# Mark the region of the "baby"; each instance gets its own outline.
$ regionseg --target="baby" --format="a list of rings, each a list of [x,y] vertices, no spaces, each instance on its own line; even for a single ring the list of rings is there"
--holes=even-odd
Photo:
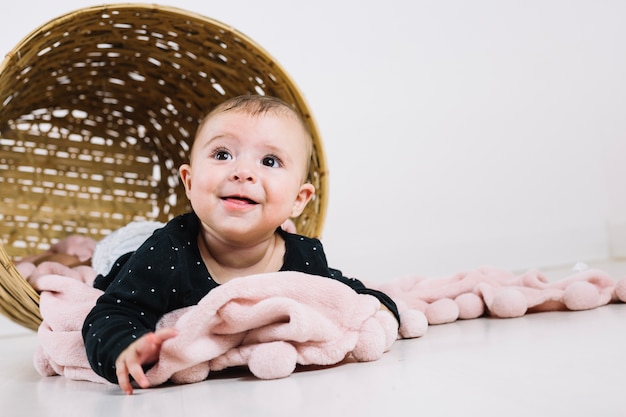
[[[144,372],[157,361],[162,343],[177,334],[174,328],[155,329],[158,320],[165,314],[176,309],[196,304],[210,291],[220,285],[241,276],[285,270],[302,272],[338,280],[353,288],[357,293],[373,295],[381,301],[382,308],[391,312],[399,322],[397,307],[389,297],[381,292],[367,288],[358,280],[344,277],[340,271],[329,268],[321,243],[317,240],[284,231],[281,225],[301,213],[314,194],[314,186],[306,181],[312,149],[312,139],[306,125],[294,109],[279,99],[261,96],[241,96],[229,100],[217,107],[204,118],[198,129],[188,163],[180,166],[179,173],[192,207],[192,212],[178,216],[159,229],[135,251],[121,257],[107,275],[98,277],[94,285],[105,291],[85,320],[82,333],[89,361],[95,372],[114,383],[118,383],[125,393],[133,394],[132,379],[142,388],[150,387]]]

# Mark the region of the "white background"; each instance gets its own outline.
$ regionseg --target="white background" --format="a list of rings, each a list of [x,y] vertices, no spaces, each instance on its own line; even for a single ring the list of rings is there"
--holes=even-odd
[[[626,10],[626,2],[605,0],[472,1],[374,0],[296,2],[284,0],[219,1],[179,0],[161,4],[186,9],[224,22],[254,39],[287,70],[307,99],[322,135],[330,168],[330,200],[323,238],[330,265],[349,275],[372,281],[392,279],[405,275],[440,276],[488,264],[510,269],[541,268],[626,254],[621,245],[626,238]],[[5,55],[29,32],[62,14],[103,2],[70,0],[59,2],[23,0],[4,3],[0,28],[0,54]]]

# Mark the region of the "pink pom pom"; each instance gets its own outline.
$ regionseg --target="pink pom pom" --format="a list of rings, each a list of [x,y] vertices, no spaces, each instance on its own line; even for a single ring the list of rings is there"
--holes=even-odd
[[[275,379],[287,377],[295,370],[297,359],[297,351],[292,345],[286,342],[279,341],[275,342],[265,343],[261,344],[253,350],[248,359],[248,366],[251,372],[260,379]]]
[[[457,303],[459,310],[459,319],[472,319],[477,318],[483,315],[485,307],[483,301],[477,294],[473,293],[465,293],[456,297],[454,301]]]
[[[459,307],[454,301],[448,298],[442,298],[431,303],[426,309],[424,313],[427,319],[430,324],[443,324],[453,322],[457,320],[459,316]]]
[[[566,307],[570,310],[584,310],[594,308],[599,305],[600,295],[597,288],[591,283],[584,281],[579,281],[571,284],[565,289],[563,296],[563,301]]]
[[[519,290],[511,288],[506,288],[499,291],[495,296],[490,307],[490,311],[494,316],[502,318],[511,318],[523,316],[527,310],[527,302],[523,294]]]
[[[170,377],[170,381],[176,384],[187,384],[199,382],[205,380],[208,376],[210,371],[209,366],[209,362],[207,361],[192,366],[188,368],[182,370],[175,373]]]
[[[16,268],[20,275],[26,279],[35,271],[36,267],[36,265],[30,262],[21,262],[16,264]]]
[[[614,290],[615,297],[621,301],[626,303],[626,278],[619,280],[616,284]]]
[[[386,337],[385,332],[380,322],[373,318],[370,318],[365,321],[361,327],[358,340],[351,353],[358,362],[372,361],[379,359],[383,354],[386,348]]]
[[[428,321],[425,315],[421,311],[415,310],[402,311],[401,318],[401,325],[399,331],[401,338],[412,338],[421,337],[426,334],[428,327]]]
[[[395,316],[388,311],[379,310],[375,316],[376,321],[380,324],[385,336],[385,341],[384,350],[385,352],[389,350],[393,344],[398,338],[399,332],[398,323]]]

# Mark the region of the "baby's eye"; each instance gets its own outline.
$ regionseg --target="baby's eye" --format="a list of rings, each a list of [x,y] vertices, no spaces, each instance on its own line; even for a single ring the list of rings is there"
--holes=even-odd
[[[270,155],[263,158],[262,163],[265,166],[276,168],[282,166],[280,159],[275,156],[271,155]]]
[[[232,157],[230,153],[226,150],[222,149],[219,149],[213,152],[213,158],[217,160],[228,160],[232,159]]]

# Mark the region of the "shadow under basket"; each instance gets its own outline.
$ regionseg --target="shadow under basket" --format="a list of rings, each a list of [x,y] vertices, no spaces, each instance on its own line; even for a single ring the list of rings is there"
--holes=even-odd
[[[41,322],[37,293],[17,271],[14,262],[21,257],[45,252],[51,245],[68,236],[78,234],[98,239],[133,221],[149,220],[166,221],[190,209],[178,173],[178,167],[185,162],[199,119],[213,107],[231,97],[246,94],[258,94],[279,97],[301,113],[313,136],[313,149],[308,180],[316,187],[316,194],[300,217],[294,220],[299,233],[312,237],[320,237],[327,204],[327,168],[319,132],[307,104],[295,84],[279,64],[251,39],[229,26],[209,18],[180,9],[149,4],[113,4],[81,9],[54,19],[31,32],[6,57],[0,66],[0,192],[2,196],[0,204],[0,312],[25,327],[36,329]]]

